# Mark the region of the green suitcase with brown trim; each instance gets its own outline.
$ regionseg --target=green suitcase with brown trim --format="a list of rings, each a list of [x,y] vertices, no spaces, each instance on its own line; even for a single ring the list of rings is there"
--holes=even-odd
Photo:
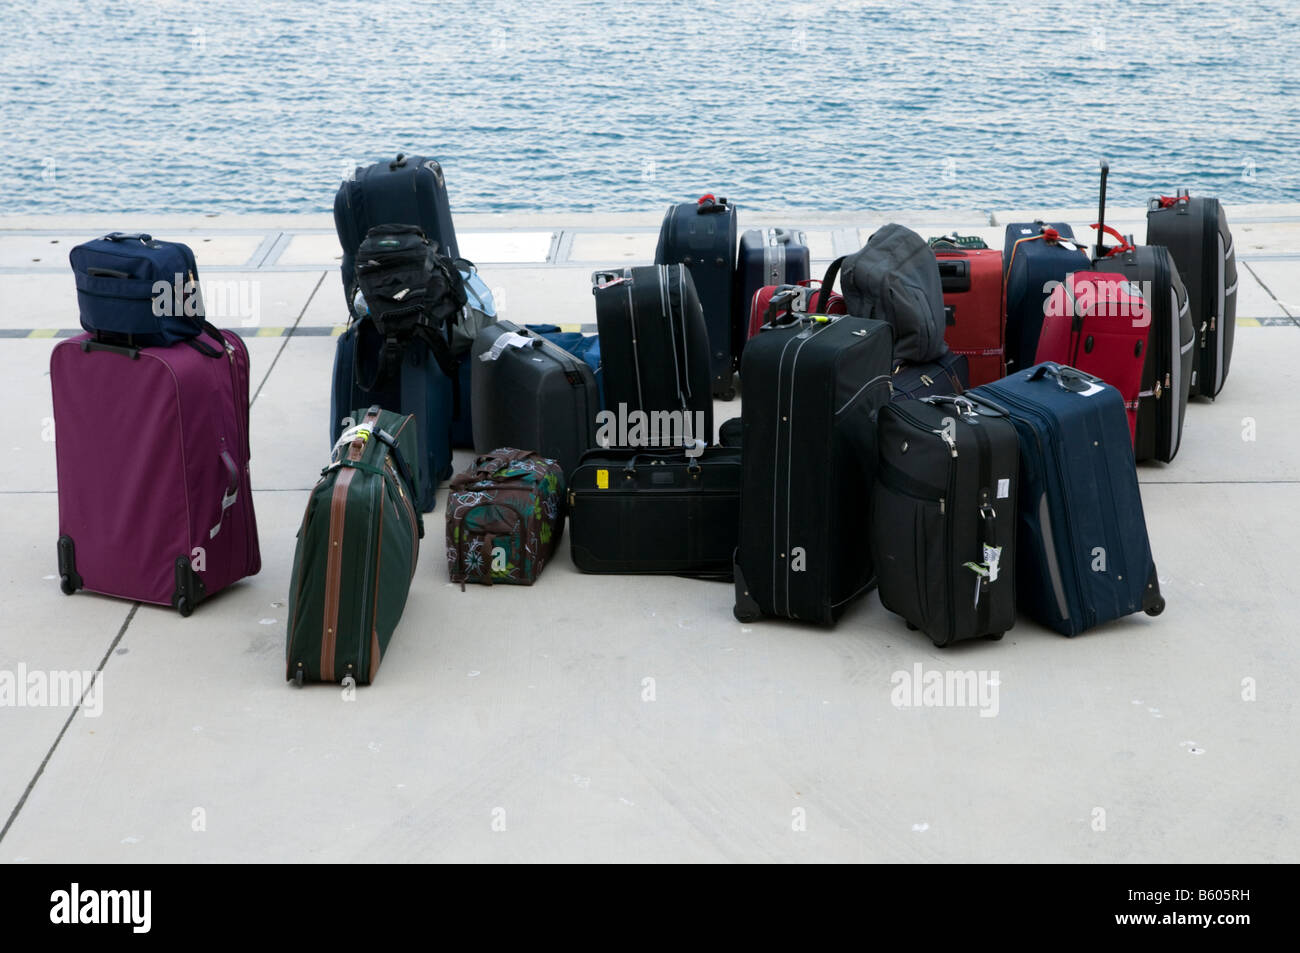
[[[377,405],[352,415],[361,422],[346,431],[336,444],[331,460],[313,489],[298,535],[288,605],[286,677],[300,685],[306,681],[371,683],[402,614],[417,561],[423,523],[414,503],[413,487],[419,486],[418,432],[414,417],[383,411]]]

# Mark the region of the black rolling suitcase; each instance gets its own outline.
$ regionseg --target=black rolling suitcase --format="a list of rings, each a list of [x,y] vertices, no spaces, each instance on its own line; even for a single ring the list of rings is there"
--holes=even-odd
[[[868,590],[875,579],[868,544],[869,498],[876,460],[874,412],[889,401],[893,335],[890,325],[873,319],[816,315],[766,329],[748,342],[741,366],[747,392],[742,406],[744,462],[740,538],[736,554],[734,615],[743,622],[774,616],[829,625],[839,617],[851,601]]]
[[[1151,322],[1139,393],[1134,449],[1137,462],[1153,459],[1172,462],[1179,449],[1192,376],[1196,338],[1188,294],[1169,250],[1159,245],[1134,246],[1131,237],[1126,239],[1105,225],[1105,200],[1108,165],[1102,163],[1097,244],[1093,270],[1119,274],[1137,284],[1146,300]],[[1110,233],[1124,244],[1111,248],[1105,248],[1104,235]]]
[[[343,253],[341,265],[344,292],[348,308],[352,311],[355,292],[355,253],[371,227],[387,224],[417,225],[430,240],[437,243],[439,253],[453,259],[460,258],[442,169],[436,160],[421,156],[398,154],[395,159],[357,168],[352,177],[341,184],[335,196],[334,215],[337,233]]]
[[[1186,286],[1197,341],[1191,386],[1191,396],[1215,397],[1221,390],[1228,374],[1234,340],[1238,279],[1232,235],[1222,206],[1217,198],[1190,197],[1186,189],[1179,189],[1175,197],[1161,196],[1150,199],[1147,217],[1147,244],[1167,247]]]
[[[571,553],[575,566],[582,572],[672,574],[730,580],[739,527],[742,465],[740,448],[714,447],[693,458],[681,450],[595,449],[585,454],[569,480],[569,516]]]
[[[918,399],[933,396],[962,394],[969,386],[968,360],[966,356],[948,352],[935,361],[919,364],[897,362],[891,380],[891,401]]]
[[[1019,447],[1016,431],[1005,412],[963,397],[931,397],[885,406],[878,415],[878,467],[871,508],[871,545],[881,600],[887,609],[902,616],[910,628],[923,630],[937,646],[979,637],[998,638],[1016,622],[1015,565]]]
[[[751,307],[755,294],[763,287],[802,283],[810,279],[810,252],[803,232],[779,227],[745,230],[740,237],[736,276],[738,294],[733,303],[736,313],[733,317],[733,352],[738,363],[746,340]]]
[[[1008,412],[1020,440],[1022,483],[1017,497],[1019,545],[1016,561],[1018,602],[1022,612],[1063,634],[1073,636],[1101,624],[1140,611],[1157,616],[1165,607],[1150,547],[1123,398],[1115,388],[1079,370],[1047,362],[971,390],[967,396]]]
[[[654,265],[595,272],[593,278],[606,406],[614,415],[678,413],[683,432],[689,424],[691,439],[713,442],[713,401],[710,388],[709,341],[700,302],[689,270],[683,265]]]
[[[737,226],[736,207],[724,199],[709,194],[696,201],[670,206],[664,217],[655,253],[655,263],[661,265],[684,264],[689,268],[700,300],[708,333],[712,395],[727,400],[734,399],[734,373],[736,369],[734,342],[746,332],[739,324],[743,320],[733,302],[735,291],[735,267],[737,255]]]
[[[484,454],[503,446],[533,451],[560,464],[567,476],[584,452],[595,446],[599,396],[595,377],[589,365],[537,334],[505,320],[481,328],[471,351],[472,430],[476,452]]]

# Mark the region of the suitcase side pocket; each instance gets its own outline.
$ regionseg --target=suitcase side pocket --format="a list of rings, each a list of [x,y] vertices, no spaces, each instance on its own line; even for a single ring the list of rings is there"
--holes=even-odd
[[[926,499],[895,488],[883,479],[878,482],[872,500],[873,553],[882,604],[917,627],[928,629],[929,619],[945,619],[943,575],[944,505],[940,499]]]

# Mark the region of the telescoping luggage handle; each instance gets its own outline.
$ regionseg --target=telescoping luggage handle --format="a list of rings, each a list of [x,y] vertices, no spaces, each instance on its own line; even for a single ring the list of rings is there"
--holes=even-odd
[[[1134,245],[1117,230],[1105,224],[1105,213],[1107,182],[1109,170],[1108,162],[1102,160],[1100,164],[1100,180],[1098,222],[1091,225],[1092,229],[1097,230],[1094,261],[1098,261],[1104,258],[1134,250]],[[1118,240],[1120,244],[1110,249],[1105,249],[1104,236],[1108,234]]]
[[[1097,229],[1097,235],[1094,259],[1100,259],[1104,257],[1104,236],[1108,230],[1105,224],[1105,206],[1107,181],[1109,170],[1108,162],[1103,159],[1100,163],[1100,180],[1098,222],[1092,227]]]
[[[204,319],[200,334],[206,334],[219,344],[216,349],[197,338],[185,338],[183,342],[208,358],[217,358],[228,352],[228,343],[217,328]],[[138,360],[141,348],[128,340],[126,344],[100,340],[96,336],[80,341],[80,348],[82,352],[100,351],[122,355],[132,360]]]

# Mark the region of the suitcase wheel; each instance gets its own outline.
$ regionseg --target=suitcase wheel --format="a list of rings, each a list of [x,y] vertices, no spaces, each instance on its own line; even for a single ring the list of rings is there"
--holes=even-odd
[[[1165,606],[1165,600],[1161,597],[1157,597],[1156,601],[1145,609],[1146,614],[1152,617],[1160,615],[1164,610]]]
[[[294,674],[294,683],[297,688],[302,688],[304,683],[304,669],[301,663],[299,663],[298,667]]]
[[[60,577],[60,587],[62,592],[66,595],[71,595],[77,590],[69,575],[65,574]]]
[[[919,627],[913,624],[909,621],[905,620],[905,624],[908,631],[918,631]]]
[[[194,608],[187,596],[182,595],[177,598],[175,606],[182,617],[189,617],[192,613]]]
[[[742,609],[740,605],[733,606],[733,614],[736,619],[743,623],[752,623],[758,621],[761,617],[761,613],[755,612],[748,609]]]
[[[713,392],[713,397],[725,401],[731,401],[735,399],[736,394],[736,390],[734,386],[730,386]]]
[[[991,641],[998,641],[1002,640],[1005,634],[1003,631],[998,633],[990,634],[987,638]]]

